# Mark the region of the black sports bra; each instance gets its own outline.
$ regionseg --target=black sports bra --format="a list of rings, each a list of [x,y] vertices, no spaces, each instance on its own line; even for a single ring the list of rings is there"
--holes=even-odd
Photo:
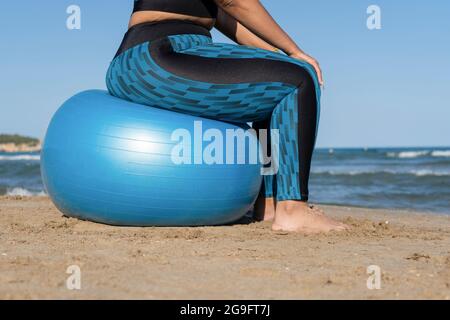
[[[133,12],[144,11],[157,11],[188,15],[197,17],[206,18],[216,18],[217,16],[218,8],[214,1],[215,0],[134,0],[134,8]]]

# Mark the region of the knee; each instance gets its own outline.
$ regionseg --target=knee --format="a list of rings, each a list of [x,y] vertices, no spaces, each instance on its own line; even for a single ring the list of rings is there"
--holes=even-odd
[[[296,74],[298,83],[297,89],[298,97],[298,103],[302,106],[299,113],[304,117],[317,117],[317,91],[316,86],[317,82],[313,75],[305,68],[298,66]]]
[[[299,66],[297,66],[296,70],[296,74],[298,86],[299,89],[304,90],[315,90],[316,85],[316,81],[315,80],[311,74],[306,68]]]

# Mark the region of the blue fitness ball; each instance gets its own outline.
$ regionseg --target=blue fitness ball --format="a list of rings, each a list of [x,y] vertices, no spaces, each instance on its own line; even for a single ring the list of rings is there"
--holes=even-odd
[[[227,134],[248,129],[246,125],[239,125],[210,120],[141,105],[116,98],[103,91],[95,90],[81,93],[68,100],[57,112],[50,123],[43,146],[41,161],[42,176],[47,192],[59,210],[68,216],[113,225],[136,226],[194,226],[227,224],[240,219],[252,208],[262,185],[261,165],[251,160],[251,147],[245,147],[245,161],[239,162],[240,143],[230,148],[231,141],[216,141],[222,136],[226,140]],[[256,134],[246,134],[246,146],[258,144]],[[237,153],[230,158],[230,150]],[[198,128],[205,134],[198,135]]]

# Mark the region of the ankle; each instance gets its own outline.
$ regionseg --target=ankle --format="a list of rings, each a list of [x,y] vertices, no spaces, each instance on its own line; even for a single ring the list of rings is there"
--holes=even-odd
[[[275,202],[274,198],[265,198],[265,200],[266,206],[275,207]]]
[[[256,202],[254,207],[253,214],[253,218],[257,221],[268,221],[273,220],[273,219],[275,215],[275,202],[274,198],[266,198],[262,196],[260,196]]]
[[[281,201],[277,203],[277,211],[279,211],[278,209],[283,212],[287,214],[291,214],[296,212],[296,211],[308,208],[308,203],[302,201],[296,200],[284,200],[286,201]]]

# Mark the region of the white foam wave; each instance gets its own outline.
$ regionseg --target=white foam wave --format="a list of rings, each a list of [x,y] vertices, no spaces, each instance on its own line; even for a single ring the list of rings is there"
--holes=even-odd
[[[416,170],[418,171],[413,171],[410,173],[420,177],[425,176],[449,176],[450,174],[449,172],[435,172],[431,170]]]
[[[37,192],[33,192],[23,188],[14,188],[12,189],[8,189],[6,195],[9,196],[15,196],[34,197],[39,197],[46,196],[46,193],[43,191]]]
[[[450,157],[450,150],[439,150],[441,151],[436,150],[431,153],[431,156],[436,157]]]
[[[435,171],[424,169],[420,170],[399,171],[391,170],[367,170],[343,171],[323,170],[325,171],[317,170],[312,171],[315,174],[328,174],[334,176],[352,176],[367,175],[384,174],[401,175],[399,174],[413,175],[418,177],[431,176],[450,176],[450,172],[446,171]]]
[[[0,155],[0,161],[40,161],[40,155]]]
[[[396,158],[407,159],[416,158],[426,156],[431,152],[428,151],[405,151],[401,152],[397,152],[399,153],[393,152],[391,152],[387,153],[387,156],[392,158]]]
[[[437,150],[431,151],[423,150],[421,151],[412,151],[392,152],[388,152],[387,155],[388,157],[393,158],[409,159],[422,157],[426,156],[439,157],[450,157],[450,150]]]

